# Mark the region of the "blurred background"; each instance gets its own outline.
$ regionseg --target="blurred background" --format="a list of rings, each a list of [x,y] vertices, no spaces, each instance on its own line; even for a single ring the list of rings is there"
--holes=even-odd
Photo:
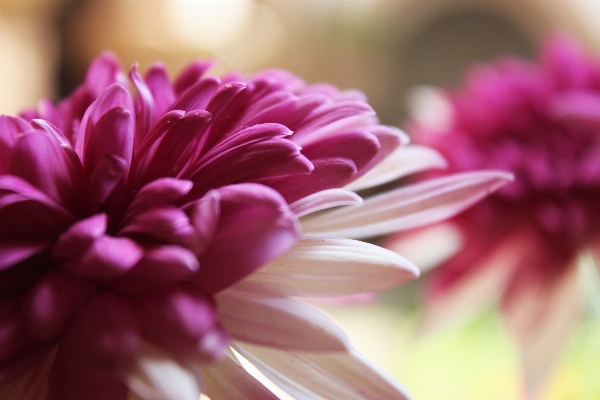
[[[173,75],[194,58],[211,58],[219,61],[214,73],[233,69],[248,72],[273,66],[289,69],[309,82],[328,81],[343,89],[356,88],[364,92],[384,123],[399,126],[411,111],[410,98],[414,88],[424,85],[452,86],[459,83],[466,67],[476,61],[488,61],[505,52],[531,57],[540,38],[547,32],[563,28],[576,34],[584,44],[600,53],[600,1],[555,0],[551,1],[529,0],[328,0],[309,1],[278,0],[0,0],[0,113],[12,113],[35,104],[42,97],[58,99],[70,92],[83,78],[87,65],[101,50],[110,49],[118,55],[125,69],[137,61],[143,71],[155,60],[164,62]],[[403,383],[417,400],[438,399],[515,399],[524,398],[516,350],[491,305],[474,319],[457,321],[426,335],[419,334],[419,281],[383,294],[376,303],[322,305],[348,331],[355,346]],[[600,399],[600,322],[598,310],[589,305],[583,321],[544,391],[543,399]]]

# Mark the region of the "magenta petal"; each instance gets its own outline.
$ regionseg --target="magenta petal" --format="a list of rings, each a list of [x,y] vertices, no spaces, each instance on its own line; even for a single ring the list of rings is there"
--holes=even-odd
[[[375,114],[371,107],[366,103],[358,101],[345,101],[343,102],[325,105],[316,110],[308,117],[304,120],[302,124],[295,132],[294,138],[303,142],[308,142],[321,138],[322,134],[316,134],[316,131],[327,126],[328,131],[340,126],[344,126],[356,119],[360,121],[367,118],[373,118]]]
[[[130,71],[129,75],[138,93],[138,109],[139,111],[136,120],[136,133],[135,137],[137,146],[141,141],[150,130],[154,122],[154,98],[149,88],[139,74],[137,69],[137,65],[134,64]]]
[[[93,216],[79,221],[74,224],[65,232],[58,239],[52,251],[52,255],[57,258],[66,258],[77,257],[84,253],[91,244],[97,239],[101,238],[106,233],[107,225],[107,218],[106,214],[97,214]]]
[[[0,238],[13,240],[20,239],[41,240],[52,239],[69,226],[74,220],[73,215],[45,194],[21,178],[11,175],[0,175]]]
[[[91,93],[94,98],[100,95],[106,88],[115,83],[126,84],[126,80],[118,61],[114,54],[107,51],[95,58],[88,68],[85,78],[85,86]]]
[[[19,306],[19,301],[16,299],[2,299],[0,303],[0,377],[3,371],[3,367],[8,363],[17,355],[26,353],[31,351],[36,342],[26,334],[23,326],[21,322],[21,316]]]
[[[91,137],[90,136],[94,127],[106,113],[116,108],[128,111],[133,114],[134,110],[133,100],[127,89],[119,84],[113,84],[106,89],[102,93],[87,110],[82,120],[74,146],[76,151],[80,156],[87,155],[90,150],[88,148]],[[125,143],[125,139],[119,138],[116,143]],[[104,144],[109,146],[111,144]]]
[[[116,156],[125,160],[128,166],[132,156],[134,136],[134,122],[132,113],[128,110],[122,107],[118,107],[109,110],[105,113],[102,116],[88,133],[88,139],[84,155],[84,168],[90,176],[99,162],[106,156]]]
[[[19,117],[0,115],[0,174],[8,173],[10,169],[10,156],[11,150],[18,138],[20,133],[30,130],[31,128],[27,121]]]
[[[118,235],[134,235],[138,234],[164,241],[168,243],[185,245],[191,240],[194,230],[190,223],[189,217],[179,208],[166,206],[164,207],[156,208],[137,214],[131,218],[123,228],[119,231]]]
[[[214,77],[210,77],[201,80],[185,92],[173,106],[173,109],[182,110],[188,112],[198,110],[205,110],[208,103],[215,93],[220,84],[220,80]]]
[[[132,310],[128,302],[124,299],[108,292],[95,294],[79,312],[73,323],[64,335],[56,360],[64,361],[65,373],[87,382],[100,382],[104,380],[123,378],[127,372],[131,371],[140,345],[140,340]]]
[[[79,196],[77,183],[81,165],[67,155],[66,150],[53,138],[43,131],[32,131],[20,137],[13,149],[11,157],[11,173],[26,180],[69,209],[73,209]]]
[[[201,289],[189,284],[183,284],[169,290],[148,295],[135,296],[130,299],[141,331],[146,338],[168,349],[183,358],[195,358],[199,357],[207,361],[218,359],[224,355],[228,344],[228,336],[217,323],[214,300]]]
[[[342,187],[353,179],[356,173],[356,168],[354,164],[351,160],[343,158],[331,158],[327,159],[322,159],[312,160],[315,169],[308,175],[299,175],[287,177],[266,179],[260,182],[275,189],[282,194],[288,203],[292,203],[311,194],[327,189]]]
[[[308,159],[317,159],[334,157],[335,158],[347,158],[353,161],[358,171],[364,168],[377,153],[380,147],[378,139],[373,135],[367,132],[359,131],[351,131],[349,132],[339,133],[322,139],[304,146],[303,153]]]
[[[313,168],[312,164],[299,150],[299,146],[286,139],[275,138],[248,143],[222,152],[198,168],[189,177],[195,184],[194,192],[203,192],[209,188],[218,187],[240,182],[254,181],[259,179],[298,174],[309,174]]]
[[[256,184],[238,184],[218,189],[221,197],[221,218],[213,241],[200,259],[202,267],[198,275],[192,278],[194,282],[204,288],[211,294],[224,289],[252,272],[267,262],[285,252],[295,244],[299,236],[299,230],[296,219],[281,196],[270,188]]]
[[[83,303],[86,298],[92,294],[95,284],[91,281],[80,278],[60,270],[53,270],[40,279],[29,291],[25,297],[22,310],[27,331],[30,336],[37,339],[46,341],[55,339],[60,333],[68,320]]]
[[[213,66],[214,62],[211,61],[205,62],[196,61],[187,66],[179,75],[175,81],[173,86],[177,95],[181,95],[187,89],[198,82],[205,72]]]
[[[176,98],[174,90],[171,84],[165,67],[161,64],[155,64],[149,68],[144,77],[144,79],[153,96],[155,108],[155,118],[166,113],[170,109]]]
[[[96,165],[94,170],[90,178],[88,198],[87,204],[89,212],[98,212],[103,204],[104,205],[117,188],[122,187],[123,183],[123,179],[127,168],[127,162],[123,159],[114,155],[105,155]]]
[[[211,190],[199,200],[194,203],[190,219],[194,229],[194,234],[191,242],[189,246],[196,255],[202,254],[211,242],[217,229],[220,215],[220,196],[218,190]]]
[[[130,271],[113,283],[110,284],[110,288],[116,290],[124,292],[135,292],[150,291],[169,286],[177,282],[182,281],[190,277],[198,271],[200,267],[197,259],[194,253],[183,247],[171,245],[165,245],[153,249],[147,250],[144,256]]]
[[[3,240],[0,244],[0,271],[4,270],[45,250],[51,248],[53,243],[50,241],[7,241]]]
[[[101,280],[113,280],[124,274],[134,266],[143,256],[143,250],[137,243],[130,239],[126,238],[108,236],[104,236],[92,243],[79,259],[71,260],[65,264],[65,268],[71,272],[82,277],[87,278]]]
[[[365,165],[358,169],[357,175],[353,178],[355,180],[362,176],[378,164],[398,147],[409,143],[409,137],[401,131],[395,128],[383,126],[377,126],[373,127],[369,127],[369,132],[376,137],[379,143],[379,149],[374,157]]]
[[[159,178],[142,187],[135,196],[128,210],[128,215],[153,207],[161,205],[172,204],[182,199],[192,188],[193,184],[191,181],[172,178]]]
[[[154,153],[150,156],[147,155],[146,168],[142,179],[142,183],[146,183],[152,180],[162,177],[172,177],[177,176],[180,171],[184,170],[184,167],[192,161],[190,159],[194,152],[197,143],[196,139],[202,134],[209,124],[211,116],[207,111],[193,111],[185,114],[182,119],[172,124],[171,128],[166,131],[158,143]]]

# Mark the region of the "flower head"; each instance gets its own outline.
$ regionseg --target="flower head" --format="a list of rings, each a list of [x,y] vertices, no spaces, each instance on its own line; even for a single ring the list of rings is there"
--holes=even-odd
[[[448,122],[434,128],[426,122],[412,121],[408,131],[419,141],[440,151],[449,162],[448,172],[494,168],[512,171],[516,179],[481,203],[452,219],[464,238],[464,247],[434,272],[429,283],[430,301],[440,306],[468,287],[482,295],[498,290],[502,293],[503,307],[509,325],[519,338],[524,349],[529,384],[534,387],[556,354],[556,342],[563,338],[575,304],[573,272],[578,254],[588,246],[595,246],[600,235],[600,62],[587,54],[575,43],[565,36],[555,35],[542,45],[537,64],[515,57],[504,57],[489,65],[479,65],[470,70],[461,89],[443,94],[451,111]]]
[[[301,398],[318,396],[351,398],[367,391],[380,398],[404,398],[404,389],[353,351],[342,331],[321,312],[289,296],[337,296],[387,288],[417,277],[418,269],[401,257],[372,245],[348,239],[327,237],[318,217],[305,222],[304,233],[321,232],[322,237],[302,236],[298,217],[331,207],[361,204],[360,196],[341,187],[376,174],[378,183],[410,171],[436,166],[440,157],[431,151],[416,162],[407,156],[404,169],[386,172],[374,167],[407,141],[401,131],[379,125],[373,112],[358,92],[341,92],[328,85],[307,86],[302,80],[284,71],[264,71],[250,78],[235,74],[220,78],[204,76],[211,63],[193,63],[171,83],[163,66],[153,65],[142,78],[134,65],[129,76],[137,95],[131,92],[115,58],[107,52],[94,61],[83,84],[70,97],[56,104],[44,100],[37,111],[25,111],[21,117],[0,116],[0,292],[1,312],[0,397],[43,399],[127,399],[131,391],[141,398],[196,399],[203,391],[213,398],[273,398],[272,394],[241,367],[230,345],[285,390]],[[435,191],[422,186],[417,192],[437,211],[433,219],[449,216],[506,182],[506,173],[480,173],[438,183]],[[419,216],[410,192],[397,194],[405,203],[386,198],[364,209],[378,211],[377,204],[397,204],[400,221],[417,213],[417,220],[432,220],[431,216]],[[394,208],[383,214],[356,219],[330,213],[340,229],[358,229],[365,223],[377,227]]]

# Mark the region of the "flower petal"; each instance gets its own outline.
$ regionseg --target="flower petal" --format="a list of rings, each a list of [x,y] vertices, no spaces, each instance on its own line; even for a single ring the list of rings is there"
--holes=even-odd
[[[190,219],[181,209],[171,206],[162,206],[139,213],[132,217],[122,229],[118,233],[118,235],[142,235],[163,241],[167,243],[185,245],[189,243],[194,233],[194,229],[190,223]]]
[[[359,206],[363,204],[362,198],[354,192],[343,189],[325,189],[327,190],[320,191],[298,200],[291,204],[290,205],[290,209],[299,217],[315,212],[330,208],[341,206]]]
[[[26,180],[62,205],[71,210],[76,209],[81,202],[78,176],[80,175],[81,165],[78,160],[70,158],[64,148],[52,137],[44,131],[38,130],[21,135],[18,141],[14,145],[11,156],[11,173]],[[53,160],[49,164],[48,160]]]
[[[73,259],[64,264],[64,268],[77,275],[86,278],[101,280],[112,280],[124,274],[138,263],[143,256],[143,249],[135,242],[128,238],[121,237],[103,236],[93,242],[79,258]]]
[[[260,295],[227,290],[216,296],[218,306],[219,320],[232,335],[234,339],[270,347],[292,350],[315,351],[343,351],[349,348],[349,341],[343,330],[321,311],[307,304],[290,298]]]
[[[419,276],[418,268],[398,254],[371,244],[343,238],[330,238],[304,237],[291,250],[274,260],[243,280],[232,286],[231,289],[255,293],[313,297],[340,296],[388,289],[413,279]]]
[[[3,240],[0,244],[0,271],[7,269],[39,253],[52,247],[53,243],[52,241],[9,241]]]
[[[400,147],[390,154],[365,175],[347,185],[345,189],[356,191],[378,186],[415,173],[435,168],[445,168],[447,163],[441,154],[429,147],[417,145],[411,145],[404,147]]]
[[[321,159],[311,160],[314,168],[310,174],[306,175],[297,175],[259,180],[261,183],[273,188],[283,195],[286,200],[290,204],[298,200],[317,192],[328,189],[341,187],[348,183],[355,175],[357,170],[352,160],[345,158],[329,158]]]
[[[517,273],[509,284],[509,294],[504,298],[502,310],[505,322],[512,334],[516,336],[523,361],[526,388],[528,395],[534,398],[541,394],[542,385],[556,363],[576,325],[580,310],[580,303],[581,295],[578,268],[572,267],[566,270],[563,275],[555,278],[551,284],[539,280],[533,281]],[[523,267],[518,270],[523,271]]]
[[[69,328],[64,334],[58,354],[56,359],[61,359],[66,373],[71,376],[86,382],[97,383],[111,379],[119,379],[133,369],[133,363],[140,350],[140,340],[132,310],[126,300],[108,292],[98,292],[85,304]]]
[[[173,358],[148,344],[144,343],[141,349],[141,354],[137,357],[135,369],[127,378],[127,385],[131,390],[143,399],[180,400],[198,400],[201,395],[201,390],[199,382],[196,376],[189,370],[174,360]]]
[[[213,77],[209,77],[201,80],[185,91],[185,92],[173,106],[173,109],[186,111],[186,112],[198,110],[205,110],[207,105],[217,90],[220,84],[220,79]]]
[[[109,285],[110,289],[126,292],[139,292],[156,290],[186,279],[190,277],[199,270],[199,263],[194,253],[184,247],[171,245],[166,245],[146,250],[143,258],[130,270],[124,275]]]
[[[352,348],[349,352],[329,353],[312,353],[290,352],[245,344],[235,346],[236,350],[247,359],[272,381],[294,397],[299,398],[322,399],[384,400],[393,399],[401,400],[410,398],[405,389],[386,373]]]
[[[47,341],[55,339],[62,331],[67,321],[92,293],[95,288],[95,283],[91,281],[74,276],[59,269],[54,269],[37,281],[23,299],[23,308],[24,320],[28,334],[34,338]]]
[[[235,399],[258,400],[277,400],[279,398],[259,382],[230,357],[227,357],[217,363],[211,364],[204,367],[205,383],[205,388],[204,392],[212,399]]]
[[[181,284],[177,286],[161,291],[136,295],[130,297],[139,327],[145,338],[167,349],[183,359],[200,359],[204,361],[215,361],[223,356],[229,343],[229,338],[217,322],[213,299],[201,289],[191,284]]]
[[[202,267],[199,273],[191,280],[211,293],[215,293],[231,285],[272,259],[282,254],[294,245],[299,235],[297,220],[278,193],[264,186],[256,184],[238,184],[218,189],[221,199],[221,217],[213,242],[202,255],[200,259]]]
[[[168,74],[163,64],[153,64],[148,70],[144,76],[144,80],[152,95],[154,103],[154,117],[155,119],[164,114],[170,109],[176,98],[174,90],[169,80]],[[154,124],[155,120],[152,121]]]
[[[310,235],[340,236],[353,238],[375,236],[412,228],[443,220],[455,215],[472,205],[513,179],[512,174],[495,171],[482,171],[456,174],[415,184],[369,198],[360,208],[346,208],[313,217],[308,217],[302,220],[303,231]]]

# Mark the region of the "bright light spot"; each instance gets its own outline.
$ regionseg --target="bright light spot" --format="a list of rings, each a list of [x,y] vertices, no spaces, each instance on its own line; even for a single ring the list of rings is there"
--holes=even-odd
[[[181,42],[193,47],[210,50],[216,50],[232,44],[239,39],[246,29],[252,16],[255,4],[250,0],[168,0],[166,4],[166,18],[171,27],[173,33]]]

